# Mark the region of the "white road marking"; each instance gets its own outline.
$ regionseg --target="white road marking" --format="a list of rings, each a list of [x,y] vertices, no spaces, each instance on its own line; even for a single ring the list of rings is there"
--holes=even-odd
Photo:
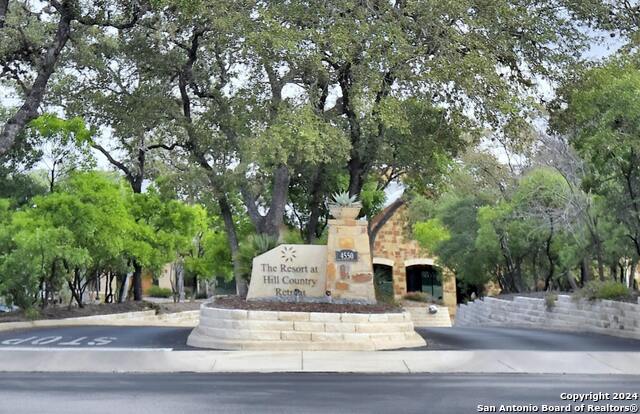
[[[147,352],[169,351],[173,351],[173,348],[125,348],[119,347],[107,348],[85,347],[64,348],[60,347],[0,347],[0,352],[5,351],[76,351],[80,350],[91,351],[117,351],[119,352],[124,351]]]
[[[42,337],[36,336],[32,336],[27,338],[12,338],[0,342],[1,345],[18,345],[26,342],[31,341],[31,345],[50,345],[63,339],[63,336],[46,336]],[[89,346],[105,346],[119,339],[116,337],[97,337],[86,343]],[[56,345],[63,346],[79,346],[83,344],[81,342],[89,338],[85,336],[83,337],[79,337],[68,342],[61,342]]]
[[[47,345],[58,341],[62,339],[62,336],[45,336],[47,337],[42,337],[38,339],[31,342],[32,345]]]
[[[62,342],[57,345],[61,346],[72,346],[81,345],[81,343],[80,342],[88,338],[88,337],[84,336],[86,337],[81,337],[69,342]]]

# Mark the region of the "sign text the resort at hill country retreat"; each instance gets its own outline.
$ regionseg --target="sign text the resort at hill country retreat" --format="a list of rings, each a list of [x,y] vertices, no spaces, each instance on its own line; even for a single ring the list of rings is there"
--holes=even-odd
[[[326,279],[327,247],[318,245],[293,245],[283,244],[253,259],[251,279],[247,299],[270,298],[293,298],[296,294],[302,297],[324,297],[326,290]]]

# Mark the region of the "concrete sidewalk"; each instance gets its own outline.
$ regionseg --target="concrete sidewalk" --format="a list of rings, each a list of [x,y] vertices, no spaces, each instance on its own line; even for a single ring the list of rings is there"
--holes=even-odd
[[[567,374],[609,374],[640,375],[640,352],[555,352],[533,351],[414,351],[358,352],[287,351],[278,352],[256,351],[174,351],[158,349],[101,350],[20,349],[0,350],[0,371],[7,372],[154,372],[158,373],[181,372],[217,373],[221,372],[309,372],[362,373],[504,373]]]

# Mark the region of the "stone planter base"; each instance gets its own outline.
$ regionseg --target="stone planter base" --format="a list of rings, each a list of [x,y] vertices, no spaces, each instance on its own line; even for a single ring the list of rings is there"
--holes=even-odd
[[[381,350],[425,346],[427,342],[415,332],[409,312],[399,313],[375,314],[259,311],[214,308],[209,304],[203,304],[200,311],[200,322],[190,335],[186,344],[194,347],[231,350]]]
[[[440,327],[451,327],[452,323],[448,308],[445,306],[437,306],[438,312],[434,314],[429,313],[428,309],[429,305],[427,304],[422,305],[414,304],[403,304],[403,308],[410,313],[415,328]]]

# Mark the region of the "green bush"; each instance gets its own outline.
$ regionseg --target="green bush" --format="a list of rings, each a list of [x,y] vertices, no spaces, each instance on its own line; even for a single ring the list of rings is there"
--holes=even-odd
[[[583,288],[574,293],[574,298],[592,300],[602,299],[613,300],[621,300],[630,297],[631,292],[628,287],[618,282],[612,281],[607,281],[603,282],[598,280],[594,280],[585,284]]]
[[[240,243],[239,248],[238,257],[240,272],[246,280],[250,280],[253,258],[274,248],[279,244],[277,238],[264,234],[252,234]]]
[[[152,286],[148,289],[147,294],[152,297],[163,298],[168,298],[172,297],[173,293],[171,289],[167,288],[163,288],[158,286],[153,285],[155,286]]]
[[[28,320],[35,320],[39,318],[40,316],[40,312],[37,308],[31,307],[30,307],[26,309],[25,308],[24,315]]]
[[[544,298],[545,302],[545,307],[547,311],[552,311],[558,298],[557,294],[551,293],[547,293]]]

